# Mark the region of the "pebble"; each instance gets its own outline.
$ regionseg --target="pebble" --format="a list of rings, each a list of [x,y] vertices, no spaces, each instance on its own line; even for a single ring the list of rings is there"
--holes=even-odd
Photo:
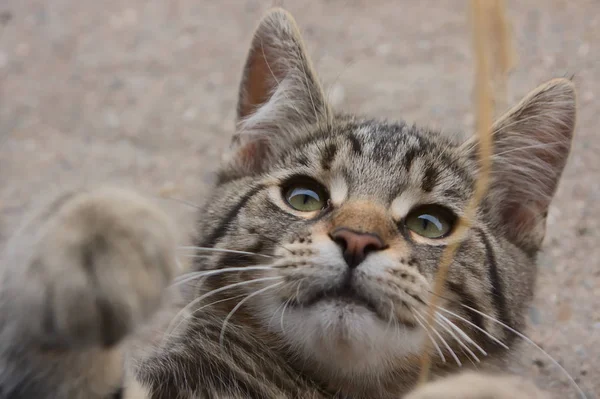
[[[555,57],[551,55],[547,55],[543,57],[543,63],[544,67],[549,68],[553,67],[555,65],[556,61]]]
[[[584,57],[588,55],[590,50],[590,46],[589,43],[585,43],[584,41],[579,47],[577,53],[580,57]]]
[[[375,51],[378,56],[380,56],[384,57],[390,54],[392,49],[392,47],[390,43],[382,43],[377,46]]]
[[[327,93],[328,99],[333,107],[341,107],[345,99],[345,89],[343,85],[339,83],[337,83],[330,87]]]
[[[113,29],[121,29],[130,27],[136,25],[138,21],[137,10],[130,8],[123,10],[120,14],[115,14],[111,15],[109,19],[109,23]]]
[[[116,112],[112,110],[108,110],[107,112],[106,110],[104,117],[105,123],[108,127],[112,128],[116,128],[120,126],[120,119]]]
[[[182,50],[184,50],[188,48],[193,44],[193,40],[190,35],[184,34],[177,39],[177,47]]]
[[[26,57],[29,55],[30,51],[30,47],[28,43],[19,43],[16,48],[16,52],[17,56],[22,57]]]
[[[191,121],[195,119],[197,115],[197,109],[193,107],[191,107],[187,109],[182,116],[185,121]]]
[[[176,186],[174,182],[168,182],[163,185],[163,186],[159,188],[158,192],[159,196],[164,197],[169,197],[175,194],[179,191],[179,187]]]
[[[111,82],[109,87],[113,90],[118,90],[123,88],[124,87],[124,83],[123,80],[117,77],[115,77]]]
[[[572,307],[567,303],[562,303],[558,309],[557,316],[556,316],[558,321],[564,323],[569,321],[572,317],[573,311],[572,312]]]
[[[0,70],[8,65],[8,58],[5,52],[0,52]]]
[[[30,152],[34,152],[36,151],[38,146],[37,145],[36,141],[32,139],[26,139],[23,144],[25,149]]]
[[[0,13],[0,25],[6,25],[11,21],[12,17],[12,16],[11,12],[7,11],[3,11],[1,12]]]
[[[132,26],[136,25],[138,21],[138,17],[137,12],[134,8],[129,8],[125,10],[124,11],[122,15],[122,20],[125,26]]]
[[[431,41],[427,40],[419,40],[417,44],[417,47],[421,50],[426,50],[424,51],[430,50],[432,46]]]

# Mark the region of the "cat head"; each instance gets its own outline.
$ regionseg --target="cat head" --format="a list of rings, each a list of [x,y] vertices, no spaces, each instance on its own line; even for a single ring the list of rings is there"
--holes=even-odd
[[[532,295],[536,271],[535,256],[543,240],[547,212],[569,153],[575,122],[575,89],[570,80],[555,79],[535,89],[496,122],[493,129],[494,154],[492,158],[491,185],[472,222],[472,227],[454,258],[434,325],[425,329],[425,312],[432,295],[433,281],[444,247],[458,239],[454,228],[470,200],[478,174],[477,140],[462,142],[438,132],[397,122],[379,121],[334,113],[329,107],[293,19],[287,12],[277,9],[268,13],[256,30],[242,75],[237,114],[237,129],[228,158],[202,218],[202,238],[199,245],[258,254],[222,253],[198,264],[198,268],[245,268],[207,279],[209,289],[235,284],[222,292],[225,297],[247,298],[236,322],[252,324],[278,339],[309,373],[317,369],[320,377],[346,381],[365,380],[403,370],[403,376],[419,370],[418,356],[426,339],[434,339],[438,348],[433,354],[435,365],[463,363],[473,356],[501,356],[505,349],[490,335],[509,346],[512,337],[487,316],[518,329],[522,326],[527,304]]]

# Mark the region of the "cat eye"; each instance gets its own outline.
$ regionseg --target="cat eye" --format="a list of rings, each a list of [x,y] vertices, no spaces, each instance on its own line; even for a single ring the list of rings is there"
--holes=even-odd
[[[443,238],[449,234],[453,228],[457,217],[449,209],[436,205],[426,205],[417,208],[410,212],[405,219],[404,223],[406,227],[414,233],[426,238],[433,239]]]
[[[310,212],[322,210],[327,206],[328,199],[325,189],[318,183],[314,181],[305,179],[287,185],[284,189],[284,197],[287,203],[295,210],[303,212]]]

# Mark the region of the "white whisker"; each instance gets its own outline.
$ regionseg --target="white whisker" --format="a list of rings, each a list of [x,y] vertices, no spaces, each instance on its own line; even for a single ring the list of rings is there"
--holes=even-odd
[[[501,346],[505,349],[509,350],[509,347],[497,338],[480,327],[463,317],[457,314],[439,306],[437,306],[438,309],[451,315],[466,323],[484,334],[489,338]]]
[[[169,200],[182,204],[186,205],[193,208],[197,210],[202,210],[202,207],[189,201],[173,197],[160,195],[153,195],[155,198],[163,200]]]
[[[561,370],[571,383],[576,389],[578,393],[583,399],[587,399],[587,397],[580,387],[563,366],[532,340],[523,334],[502,322],[490,316],[467,305],[462,304],[460,305],[478,314],[495,323],[500,325],[521,338],[533,346],[541,352],[557,367]]]
[[[246,251],[234,250],[218,248],[201,247],[191,246],[181,246],[177,249],[200,251],[230,253],[239,254],[250,255],[268,258],[274,258],[274,256],[269,255],[250,252]]]
[[[287,300],[284,305],[281,313],[280,322],[281,331],[283,332],[285,331],[284,326],[284,314],[286,309],[290,302],[291,298]]]
[[[283,307],[286,302],[284,301],[276,308],[271,317],[268,324],[266,324],[270,327],[272,325],[273,319],[279,310],[279,309]]]
[[[385,332],[385,333],[386,338],[389,330],[390,330],[390,326],[391,326],[394,319],[395,311],[395,307],[394,303],[392,299],[389,299],[389,301],[391,305],[390,315],[389,316],[388,321]],[[391,331],[394,332],[394,330]]]
[[[429,330],[421,320],[420,321],[418,315],[413,313],[414,316],[415,314],[415,319],[417,322],[423,329],[427,335],[437,351],[443,363],[447,363],[444,355],[441,349],[438,344],[429,331]],[[457,359],[457,361],[460,367],[460,363]]]
[[[467,347],[461,339],[448,327],[437,318],[435,318],[436,323],[442,327],[445,331],[449,333],[452,337],[460,346],[463,349],[470,355],[476,360],[474,361],[480,362],[480,360],[471,349]]]
[[[436,316],[439,317],[445,322],[460,335],[461,335],[463,339],[475,347],[485,356],[487,356],[487,352],[482,348],[467,334],[450,320],[438,312],[436,312]]]
[[[277,240],[267,237],[261,234],[255,233],[244,232],[243,235],[244,237],[251,236],[255,236],[259,238],[260,240],[264,240],[269,242],[273,244],[274,246],[282,249],[287,251],[291,254],[293,254],[293,251],[277,241]]]
[[[240,294],[235,296],[226,298],[211,302],[211,303],[207,304],[195,309],[194,312],[195,313],[203,309],[214,305],[219,303],[228,301],[236,299],[242,297],[246,296],[246,294]],[[183,321],[183,319],[173,330],[173,332],[176,331]],[[165,337],[171,336],[173,334],[171,333],[165,333]],[[193,314],[189,316],[193,316]]]
[[[268,266],[248,266],[246,267],[234,267],[203,271],[193,272],[185,274],[176,278],[172,285],[179,285],[183,284],[201,277],[207,277],[223,273],[234,272],[250,271],[257,270],[271,270],[275,268]]]
[[[210,255],[206,255],[192,254],[188,254],[186,255],[179,255],[187,258],[204,259],[210,259],[213,257]]]
[[[256,279],[243,281],[236,283],[227,285],[210,291],[200,296],[192,301],[182,309],[175,315],[173,319],[170,323],[166,331],[165,335],[171,335],[175,321],[177,321],[182,314],[195,306],[199,303],[204,299],[208,297],[231,288],[245,285],[257,282],[277,280],[278,279],[283,279],[283,277],[265,277]],[[185,316],[177,326],[177,327],[186,319]],[[196,311],[194,310],[192,314]]]
[[[223,346],[224,337],[227,324],[230,319],[237,310],[247,301],[253,297],[282,284],[285,282],[279,282],[263,288],[247,296],[238,303],[229,313],[225,319],[223,323],[221,331],[219,340],[220,346]]]
[[[432,326],[430,326],[431,331],[439,338],[444,346],[449,352],[459,367],[462,367],[462,363],[454,351],[450,346],[448,343],[437,330],[437,329]],[[423,323],[427,324],[427,321],[424,316],[420,313],[419,312],[418,316],[422,321]],[[418,312],[415,308],[413,310]]]
[[[303,278],[299,280],[298,285],[296,290],[296,294],[295,298],[298,302],[300,296],[299,291],[300,291],[300,287],[306,278]]]

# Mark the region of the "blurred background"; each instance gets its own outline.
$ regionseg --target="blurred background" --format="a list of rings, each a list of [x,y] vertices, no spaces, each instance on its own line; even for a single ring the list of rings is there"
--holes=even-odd
[[[173,198],[201,204],[232,133],[238,81],[253,29],[272,1],[244,0],[0,0],[0,243],[5,240],[27,209],[57,190],[74,185],[114,184],[129,187],[151,196],[178,221],[183,243],[192,231],[197,210]],[[513,102],[540,83],[552,77],[574,75],[579,95],[578,125],[573,152],[550,214],[544,250],[540,257],[540,276],[537,298],[530,311],[528,335],[559,361],[575,379],[590,398],[600,398],[600,313],[600,189],[600,138],[597,134],[600,108],[600,3],[596,0],[509,0],[509,17],[514,30],[518,63],[509,80],[509,99]],[[418,123],[448,131],[472,133],[472,53],[467,1],[331,0],[291,1],[278,2],[294,13],[333,106],[350,111]],[[524,372],[560,398],[576,397],[564,377],[535,349],[526,350]]]

